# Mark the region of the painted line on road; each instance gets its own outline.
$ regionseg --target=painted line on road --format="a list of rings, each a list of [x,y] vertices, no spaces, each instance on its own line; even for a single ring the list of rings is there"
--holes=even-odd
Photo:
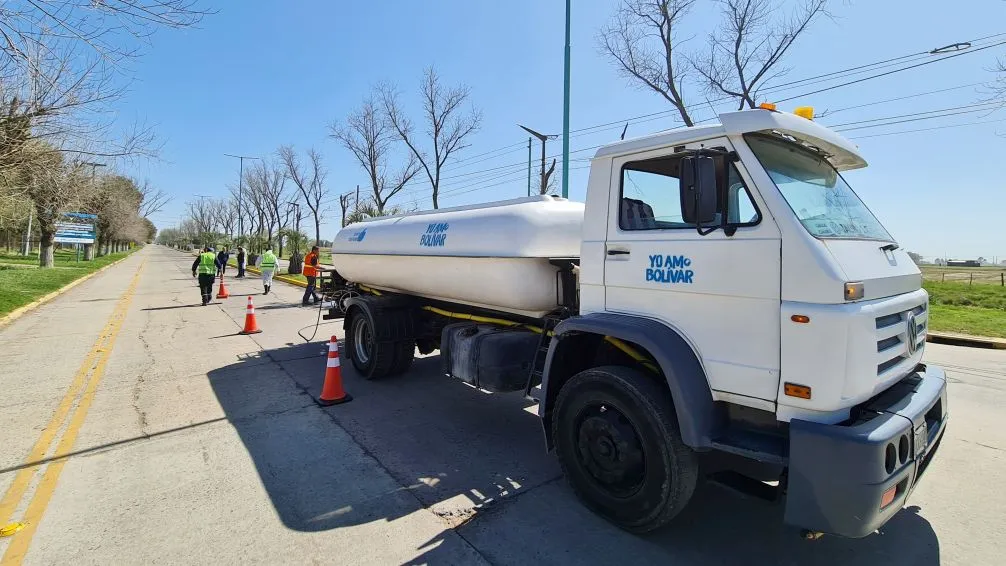
[[[61,472],[72,450],[101,380],[117,336],[125,320],[128,309],[137,288],[146,259],[137,269],[127,289],[117,304],[108,322],[78,371],[69,390],[30,454],[29,461],[36,461],[45,456],[56,434],[61,428],[82,384],[87,381],[86,387],[55,450],[52,461],[47,465],[24,514],[25,528],[15,535],[0,561],[0,566],[20,565],[29,548],[32,538],[54,492]],[[20,503],[41,464],[19,471],[3,500],[3,506],[0,510],[0,524],[4,524]]]

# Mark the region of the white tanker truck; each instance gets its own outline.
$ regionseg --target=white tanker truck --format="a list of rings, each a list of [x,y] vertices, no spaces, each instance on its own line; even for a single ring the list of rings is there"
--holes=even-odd
[[[592,160],[585,204],[543,196],[374,219],[344,227],[333,242],[334,286],[341,299],[325,318],[344,317],[346,353],[358,373],[369,380],[407,371],[415,354],[440,350],[444,372],[489,392],[522,392],[537,399],[547,448],[555,451],[572,489],[587,506],[626,530],[645,533],[668,522],[688,503],[699,476],[699,455],[717,451],[738,465],[717,475],[733,485],[785,501],[785,521],[816,537],[822,532],[856,538],[871,534],[900,510],[936,451],[948,420],[945,374],[922,363],[929,304],[916,266],[838,173],[867,165],[852,143],[808,117],[760,109],[720,115],[720,124],[680,129],[602,147]]]

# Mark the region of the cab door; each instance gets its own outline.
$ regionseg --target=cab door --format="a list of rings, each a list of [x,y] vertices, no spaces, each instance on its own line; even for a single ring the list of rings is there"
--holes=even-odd
[[[674,329],[692,345],[704,367],[715,398],[727,400],[759,406],[776,401],[780,363],[780,305],[781,247],[780,232],[751,184],[742,164],[727,156],[717,157],[718,211],[714,225],[727,225],[704,236],[699,234],[695,225],[683,219],[678,172],[681,158],[686,151],[701,148],[733,149],[725,137],[671,149],[667,148],[615,158],[612,169],[604,276],[606,311],[654,318]]]

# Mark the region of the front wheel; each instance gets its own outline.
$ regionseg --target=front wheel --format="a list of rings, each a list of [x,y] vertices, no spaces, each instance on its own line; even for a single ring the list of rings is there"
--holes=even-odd
[[[681,440],[674,408],[669,395],[652,376],[622,366],[606,366],[586,370],[573,376],[561,389],[553,413],[552,427],[557,453],[564,473],[573,490],[585,505],[620,527],[638,533],[651,531],[667,523],[685,507],[695,488],[698,471],[696,455]]]

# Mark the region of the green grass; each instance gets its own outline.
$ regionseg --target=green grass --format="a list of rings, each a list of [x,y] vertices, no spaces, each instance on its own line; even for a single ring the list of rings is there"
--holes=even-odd
[[[0,266],[7,265],[20,265],[37,267],[39,262],[37,249],[28,256],[23,256],[16,252],[8,250],[0,251]],[[76,251],[71,249],[54,251],[55,266],[72,266],[77,264],[76,257],[77,259]],[[80,264],[84,264],[82,251]]]
[[[930,294],[930,328],[934,331],[952,332],[980,336],[1006,338],[1006,287],[991,284],[941,283],[937,281],[925,281],[924,286]]]
[[[998,285],[969,285],[965,283],[943,283],[931,281],[924,281],[924,288],[930,293],[930,303],[949,306],[968,307],[1006,311],[1006,287]]]
[[[99,257],[92,261],[79,263],[70,258],[70,254],[57,251],[56,267],[49,269],[42,269],[30,266],[37,265],[37,258],[29,258],[29,263],[8,260],[8,257],[22,260],[27,259],[0,253],[0,317],[20,307],[30,303],[47,294],[57,290],[77,279],[101,268],[139,249],[138,247],[130,251]],[[18,264],[22,267],[2,264]]]
[[[930,328],[935,332],[950,332],[978,336],[1001,338],[1006,338],[1006,311],[1000,311],[970,307],[958,307],[933,304],[930,308]]]

